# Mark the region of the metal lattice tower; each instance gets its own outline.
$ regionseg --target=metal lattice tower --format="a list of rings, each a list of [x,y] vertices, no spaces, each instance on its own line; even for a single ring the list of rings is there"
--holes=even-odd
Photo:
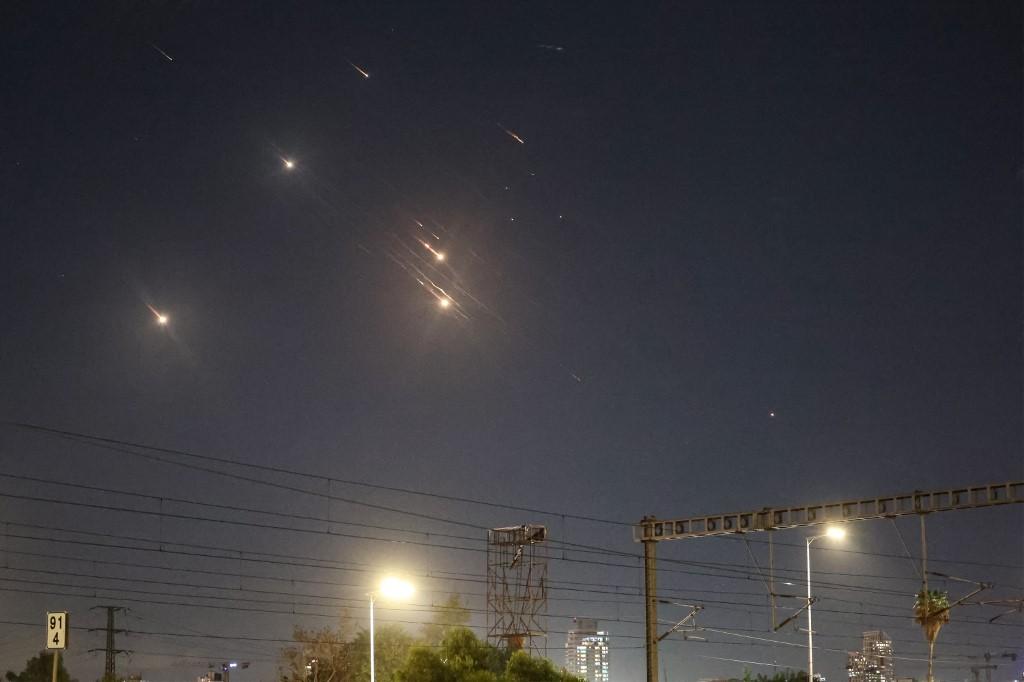
[[[531,654],[543,654],[546,650],[547,579],[546,528],[541,525],[522,525],[488,530],[487,563],[488,638],[495,641],[497,646],[513,651],[522,649]]]
[[[115,613],[127,611],[124,607],[103,605],[94,607],[92,609],[105,609],[107,613],[106,622],[106,628],[90,628],[89,631],[106,630],[106,649],[90,649],[89,652],[100,651],[105,651],[106,655],[103,682],[113,682],[117,679],[116,674],[116,656],[123,653],[128,654],[133,653],[127,650],[117,649],[115,645],[115,634],[125,633],[124,629],[115,629]]]

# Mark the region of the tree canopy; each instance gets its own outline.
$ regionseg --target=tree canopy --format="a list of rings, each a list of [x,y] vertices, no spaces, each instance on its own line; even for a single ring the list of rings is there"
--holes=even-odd
[[[451,628],[438,646],[416,646],[411,649],[405,663],[397,672],[395,682],[578,682],[579,679],[556,667],[548,659],[531,657],[522,650],[509,655],[486,642],[480,640],[467,628]]]
[[[360,630],[354,634],[349,622],[344,618],[338,630],[327,627],[312,631],[297,626],[292,633],[295,643],[281,650],[281,682],[369,682],[369,630]],[[376,628],[375,639],[376,682],[393,682],[395,671],[404,661],[415,640],[401,628],[392,624]]]
[[[421,639],[416,639],[400,627],[392,625],[379,626],[375,631],[375,674],[378,682],[579,682],[578,678],[570,675],[544,658],[532,658],[524,652],[508,653],[479,638],[464,625],[469,621],[469,612],[456,594],[438,606],[433,619],[423,625]],[[318,630],[295,627],[293,633],[294,643],[281,650],[280,682],[369,682],[369,631],[354,629],[350,619],[343,617],[337,628],[326,627]],[[46,680],[9,680],[9,682],[50,682]],[[771,682],[800,682],[787,679]]]
[[[28,660],[23,671],[19,674],[9,670],[4,677],[8,682],[51,682],[53,662],[53,654],[42,650],[37,656]],[[70,677],[69,673],[65,667],[63,658],[58,660],[58,682],[77,682]]]
[[[423,640],[430,645],[439,645],[449,630],[466,625],[469,621],[470,615],[468,610],[462,602],[461,598],[456,594],[452,594],[443,602],[433,607],[436,611],[431,620],[423,626]]]
[[[798,671],[794,671],[790,669],[777,672],[773,676],[768,676],[762,673],[757,675],[754,679],[757,682],[807,682],[807,672],[802,670]]]

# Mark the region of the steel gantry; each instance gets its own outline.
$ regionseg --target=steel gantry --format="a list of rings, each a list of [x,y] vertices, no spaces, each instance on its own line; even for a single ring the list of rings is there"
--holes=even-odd
[[[634,542],[643,543],[645,606],[646,682],[658,682],[658,644],[661,639],[657,631],[656,546],[660,541],[685,539],[802,527],[913,515],[923,515],[938,512],[980,508],[1024,502],[1024,480],[1003,483],[947,489],[928,492],[916,491],[908,494],[871,498],[864,498],[783,508],[766,507],[755,511],[661,520],[651,516],[646,517],[633,527]]]

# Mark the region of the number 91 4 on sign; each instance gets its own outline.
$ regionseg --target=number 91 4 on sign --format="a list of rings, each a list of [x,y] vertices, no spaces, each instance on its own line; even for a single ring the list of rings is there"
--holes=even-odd
[[[66,649],[68,644],[67,640],[68,626],[68,612],[47,612],[47,649]]]

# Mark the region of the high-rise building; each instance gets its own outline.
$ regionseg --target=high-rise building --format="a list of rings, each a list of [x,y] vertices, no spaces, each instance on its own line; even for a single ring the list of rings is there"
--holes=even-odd
[[[573,626],[569,631],[566,644],[566,669],[573,674],[583,678],[589,682],[610,682],[608,653],[609,649],[609,637],[607,632],[598,630],[598,621],[594,619],[573,618]]]
[[[862,650],[858,652],[849,652],[847,666],[849,682],[895,682],[895,670],[892,646],[892,641],[883,631],[875,630],[862,633]]]

